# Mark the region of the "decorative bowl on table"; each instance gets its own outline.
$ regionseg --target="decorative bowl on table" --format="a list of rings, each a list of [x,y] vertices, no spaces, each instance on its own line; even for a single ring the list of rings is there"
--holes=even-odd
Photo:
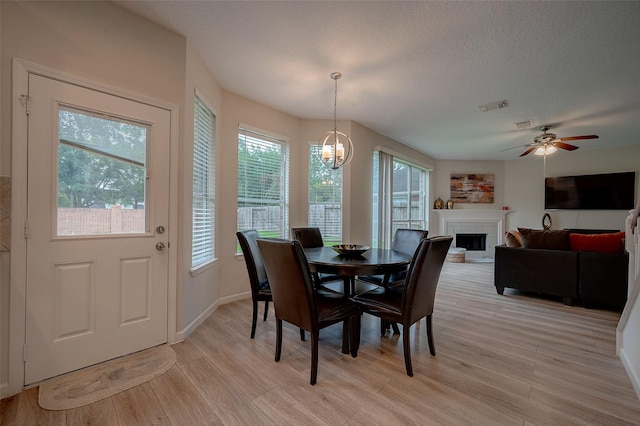
[[[346,257],[353,257],[361,255],[370,249],[370,246],[351,244],[343,244],[339,245],[335,245],[331,248],[341,256]]]

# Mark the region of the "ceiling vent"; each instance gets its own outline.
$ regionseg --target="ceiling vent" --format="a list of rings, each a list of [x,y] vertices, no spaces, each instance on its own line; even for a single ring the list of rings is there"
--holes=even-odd
[[[486,112],[492,110],[500,109],[504,108],[508,106],[507,100],[503,100],[499,101],[483,105],[478,106],[482,112]]]
[[[533,126],[533,120],[529,120],[525,121],[514,123],[517,129],[525,129],[529,128]]]

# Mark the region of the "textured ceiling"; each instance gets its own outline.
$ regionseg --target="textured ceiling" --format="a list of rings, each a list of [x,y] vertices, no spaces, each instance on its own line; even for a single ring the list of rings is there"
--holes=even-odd
[[[437,159],[494,160],[517,158],[524,148],[502,150],[532,142],[540,126],[550,124],[558,137],[597,134],[601,139],[576,141],[581,150],[640,144],[640,2],[555,2],[352,1],[115,1],[121,6],[185,36],[202,57],[221,86],[225,89],[301,118],[332,119],[334,82],[328,75],[333,71],[343,72],[338,84],[337,119],[350,119],[413,147]],[[479,105],[506,99],[509,107],[481,113]],[[533,119],[532,128],[518,130],[514,123]]]

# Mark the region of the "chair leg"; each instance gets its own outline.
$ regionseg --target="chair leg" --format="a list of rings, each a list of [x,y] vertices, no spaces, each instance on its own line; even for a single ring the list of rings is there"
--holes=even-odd
[[[300,337],[301,341],[305,341],[305,330],[301,328],[299,330],[300,333]]]
[[[251,334],[250,336],[252,340],[253,339],[255,335],[256,326],[257,320],[258,302],[254,300],[253,303],[252,321]]]
[[[347,355],[350,351],[349,345],[351,331],[351,327],[350,325],[351,321],[348,319],[344,321],[343,322],[342,344],[342,353]]]
[[[434,342],[433,338],[432,325],[432,315],[428,315],[426,318],[428,343],[431,355],[435,356],[436,354]]]
[[[317,380],[318,364],[318,349],[319,333],[317,329],[311,333],[312,341],[311,347],[312,351],[311,358],[311,369],[310,384],[314,386]]]
[[[408,376],[412,377],[413,375],[410,347],[410,335],[408,327],[403,327],[403,344],[405,363],[406,371]]]
[[[264,313],[263,317],[263,321],[266,321],[267,319],[269,304],[269,300],[265,301]]]
[[[282,320],[278,319],[276,319],[276,343],[275,362],[279,362],[281,356],[282,342]]]
[[[381,325],[380,323],[381,329],[380,328],[381,333],[381,337],[385,335],[387,331],[393,330],[394,334],[399,334],[400,332],[397,323],[386,320],[381,319]]]

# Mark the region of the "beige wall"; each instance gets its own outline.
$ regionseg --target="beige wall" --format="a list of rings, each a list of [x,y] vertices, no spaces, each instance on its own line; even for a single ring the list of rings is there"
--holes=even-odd
[[[185,38],[130,13],[108,2],[19,2],[1,1],[0,6],[1,31],[0,84],[2,95],[1,101],[0,131],[1,175],[11,175],[13,167],[26,167],[11,164],[12,118],[12,59],[18,58],[76,76],[175,105],[184,112],[186,42]],[[9,330],[3,314],[0,330],[0,384],[6,388],[8,377]],[[11,278],[7,267],[9,256],[2,255],[1,292],[2,296],[0,310],[5,314],[9,309],[8,290]],[[180,116],[179,126],[184,129],[184,121]],[[12,221],[24,221],[24,218],[12,217]],[[184,141],[181,133],[178,140]]]
[[[370,244],[372,239],[372,200],[373,196],[372,179],[372,161],[374,149],[380,147],[396,155],[400,158],[408,159],[421,166],[430,167],[437,163],[434,159],[394,140],[373,131],[355,122],[352,129],[352,138],[356,147],[356,155],[350,165],[351,175],[350,203],[351,210],[348,216],[352,243]]]
[[[504,201],[515,212],[508,215],[508,228],[524,227],[542,228],[542,217],[544,213],[544,176],[543,159],[536,156],[529,156],[505,162]],[[640,145],[628,147],[586,151],[559,152],[547,158],[546,176],[557,176],[632,171],[636,171],[636,182],[640,177]],[[574,228],[617,229],[623,230],[628,211],[595,211],[557,210],[549,211],[553,229]]]
[[[179,137],[178,162],[178,261],[177,330],[184,335],[220,303],[248,296],[249,286],[244,261],[236,255],[237,167],[237,126],[241,123],[287,137],[291,146],[290,225],[306,225],[307,143],[316,141],[332,126],[329,120],[302,120],[221,89],[216,81],[183,37],[131,14],[110,3],[100,2],[15,2],[1,1],[0,6],[0,88],[2,95],[0,106],[0,174],[11,175],[11,63],[15,57],[180,106]],[[446,200],[450,173],[456,172],[496,174],[496,202],[487,208],[500,208],[504,203],[517,211],[510,216],[510,226],[538,226],[542,213],[542,169],[540,159],[531,157],[504,162],[438,161],[351,121],[340,121],[338,127],[351,135],[356,149],[354,159],[345,169],[345,240],[361,243],[371,242],[371,154],[377,145],[434,167],[429,203],[439,196]],[[190,226],[193,101],[194,88],[198,89],[212,106],[217,118],[217,163],[216,260],[211,268],[195,276],[190,273]],[[638,169],[637,160],[640,156],[640,146],[625,149],[570,153],[571,157],[553,157],[547,168],[555,174],[590,173]],[[9,307],[8,294],[10,279],[7,254],[1,257],[0,290],[0,384],[7,385],[8,322],[5,317]],[[605,213],[584,214],[554,213],[554,227],[608,227],[623,220]],[[476,208],[476,205],[460,205],[456,208]]]
[[[494,203],[458,203],[454,204],[454,209],[490,210],[501,209],[505,202],[505,174],[503,161],[482,161],[438,160],[433,175],[434,185],[434,189],[431,194],[431,204],[430,208],[433,209],[434,202],[437,198],[441,198],[445,203],[450,199],[450,177],[452,173],[479,174],[494,174]],[[439,235],[438,217],[431,211],[430,230],[430,235]]]
[[[217,211],[218,215],[217,249],[220,266],[220,297],[230,300],[239,294],[249,292],[248,276],[243,258],[236,255],[237,239],[235,234],[237,227],[237,164],[238,124],[242,124],[268,132],[288,139],[290,148],[290,200],[291,212],[290,223],[298,223],[299,219],[298,207],[302,202],[302,184],[300,176],[304,176],[303,165],[306,164],[307,146],[306,141],[301,141],[300,130],[301,120],[227,91],[222,91],[222,127],[221,140],[218,146],[222,160],[218,163],[220,180],[216,186],[219,202]]]
[[[216,303],[220,296],[220,263],[217,258],[209,267],[191,272],[191,252],[192,230],[191,213],[192,199],[194,96],[197,90],[199,96],[209,106],[216,117],[216,140],[221,141],[222,105],[222,92],[215,78],[208,70],[195,50],[187,42],[186,61],[186,78],[184,88],[184,125],[181,132],[184,136],[178,152],[179,160],[179,183],[178,211],[183,213],[179,216],[178,267],[178,339],[182,338],[201,322],[215,309]],[[222,164],[221,149],[216,148],[217,164]],[[223,177],[218,166],[217,171],[217,183]],[[216,257],[221,249],[219,243],[215,250]],[[220,230],[217,214],[215,230]],[[215,196],[220,197],[220,189]]]

